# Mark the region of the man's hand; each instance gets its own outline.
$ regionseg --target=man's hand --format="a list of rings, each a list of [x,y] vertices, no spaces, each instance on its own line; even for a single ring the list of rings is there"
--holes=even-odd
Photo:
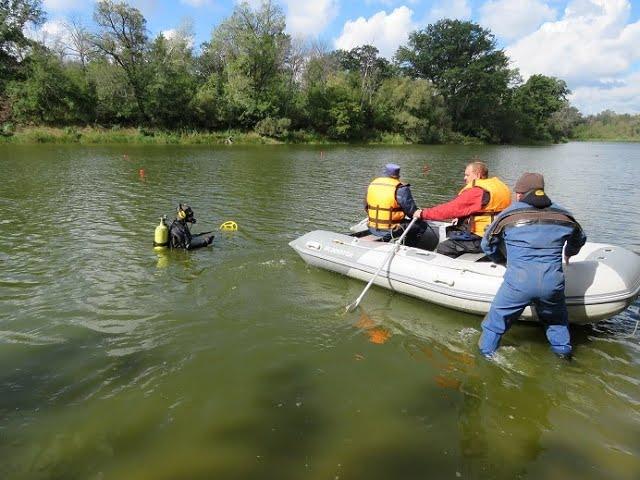
[[[418,209],[414,212],[413,217],[414,218],[420,219],[421,218],[422,210],[423,209]]]

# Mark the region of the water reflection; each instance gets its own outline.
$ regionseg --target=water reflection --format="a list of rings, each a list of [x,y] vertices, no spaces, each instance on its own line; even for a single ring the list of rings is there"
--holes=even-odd
[[[362,308],[360,308],[360,317],[355,326],[363,331],[366,335],[371,343],[378,344],[383,344],[389,340],[392,334],[390,330],[376,324]]]

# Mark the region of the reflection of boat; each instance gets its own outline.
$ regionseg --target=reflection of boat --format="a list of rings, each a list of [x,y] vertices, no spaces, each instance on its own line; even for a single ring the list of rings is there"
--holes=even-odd
[[[504,266],[483,260],[481,254],[466,254],[454,259],[432,252],[400,245],[396,254],[375,280],[376,285],[458,310],[481,315],[486,314],[493,298],[502,281]],[[565,268],[567,303],[571,322],[581,324],[594,322],[615,315],[629,306],[640,293],[640,256],[621,247],[603,244],[587,243]],[[308,264],[339,273],[364,281],[369,281],[393,248],[393,244],[379,242],[365,236],[340,234],[328,231],[317,230],[306,234],[294,240],[289,244]],[[528,307],[522,316],[526,319],[535,318],[535,312]]]

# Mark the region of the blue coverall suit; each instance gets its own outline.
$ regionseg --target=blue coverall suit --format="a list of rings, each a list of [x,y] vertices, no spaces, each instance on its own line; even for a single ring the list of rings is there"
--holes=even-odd
[[[565,280],[562,267],[563,255],[563,247],[566,241],[565,255],[569,257],[577,254],[586,241],[586,237],[578,223],[546,221],[542,219],[538,221],[526,221],[506,226],[499,235],[492,234],[499,221],[511,213],[527,210],[536,212],[553,211],[572,217],[568,211],[549,201],[550,207],[538,209],[527,203],[520,201],[514,203],[500,214],[486,231],[481,244],[483,251],[493,260],[498,261],[501,257],[501,247],[506,247],[507,266],[503,282],[496,295],[488,313],[482,323],[482,333],[479,344],[480,352],[488,357],[498,348],[502,336],[528,305],[533,304],[539,317],[545,328],[547,338],[554,353],[563,356],[569,356],[572,350],[568,325],[568,317],[565,299]]]

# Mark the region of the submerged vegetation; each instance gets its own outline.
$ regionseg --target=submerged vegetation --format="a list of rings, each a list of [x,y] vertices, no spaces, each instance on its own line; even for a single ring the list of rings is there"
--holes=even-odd
[[[563,80],[535,74],[524,83],[490,32],[476,23],[445,19],[413,33],[391,61],[379,56],[376,48],[368,44],[349,50],[330,50],[323,45],[292,39],[285,31],[285,17],[279,6],[268,0],[255,10],[246,2],[237,5],[232,15],[213,28],[210,40],[194,50],[192,33],[187,25],[167,37],[149,38],[145,19],[138,10],[125,3],[103,0],[96,3],[93,26],[68,23],[66,34],[54,42],[39,42],[25,36],[26,27],[44,22],[41,0],[13,0],[0,3],[0,141],[22,142],[137,143],[271,143],[366,142],[379,143],[557,142],[569,138],[639,138],[637,119],[609,115],[585,119],[567,102],[568,88]]]

